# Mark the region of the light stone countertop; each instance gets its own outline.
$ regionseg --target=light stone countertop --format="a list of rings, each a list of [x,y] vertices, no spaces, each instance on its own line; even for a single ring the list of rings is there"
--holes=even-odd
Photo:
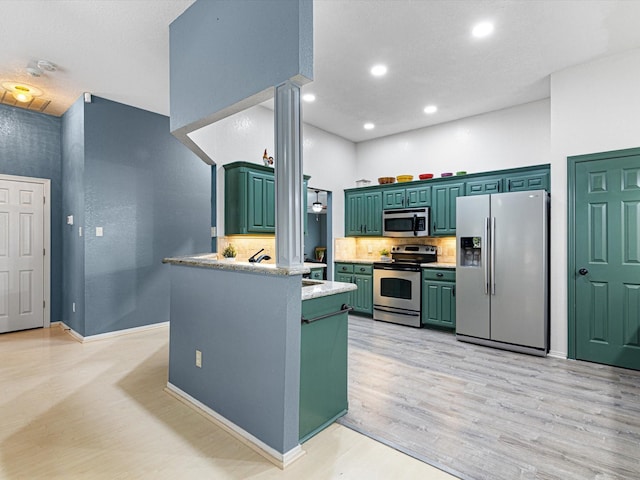
[[[455,263],[449,263],[433,262],[431,263],[426,263],[419,265],[423,268],[444,268],[453,269],[457,268]]]
[[[350,283],[327,281],[322,281],[318,280],[312,281],[304,280],[305,281],[309,283],[313,282],[314,284],[310,286],[302,286],[302,301],[316,298],[323,297],[340,293],[352,291],[357,289],[357,285]]]
[[[163,263],[187,266],[210,268],[222,270],[243,271],[260,274],[269,275],[280,275],[284,276],[291,275],[299,275],[309,273],[311,268],[319,268],[322,264],[304,263],[303,266],[290,268],[278,267],[274,264],[258,263],[252,263],[240,261],[234,261],[218,260],[217,253],[203,253],[184,256],[163,258]]]

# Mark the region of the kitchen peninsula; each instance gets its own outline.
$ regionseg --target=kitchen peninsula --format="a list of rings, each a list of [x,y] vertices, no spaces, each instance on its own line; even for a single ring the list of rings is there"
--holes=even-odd
[[[346,411],[346,327],[348,294],[356,285],[344,283],[303,280],[302,275],[310,271],[308,266],[284,268],[275,265],[217,260],[214,253],[163,259],[171,268],[169,391],[181,399],[201,409],[211,418],[260,453],[278,465],[285,466],[303,454],[300,442],[320,430]],[[342,339],[321,334],[323,340],[344,343],[344,358],[340,367],[344,374],[333,377],[344,383],[344,406],[332,414],[324,411],[324,421],[317,422],[316,413],[308,411],[304,398],[313,398],[314,394],[305,389],[314,387],[304,379],[317,374],[305,375],[305,360],[309,343],[304,337],[312,326],[330,324],[324,321],[308,323],[319,317],[340,319]]]

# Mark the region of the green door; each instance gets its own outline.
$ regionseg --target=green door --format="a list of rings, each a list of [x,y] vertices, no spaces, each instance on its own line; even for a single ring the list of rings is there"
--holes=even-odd
[[[633,154],[622,152],[611,152],[609,159],[604,155],[575,157],[575,199],[572,243],[569,247],[574,256],[569,273],[574,290],[575,326],[575,358],[634,369],[640,369],[640,151],[635,149]]]

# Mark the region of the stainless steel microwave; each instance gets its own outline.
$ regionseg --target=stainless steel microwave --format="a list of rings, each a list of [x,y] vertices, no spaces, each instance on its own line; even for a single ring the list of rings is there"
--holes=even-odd
[[[388,210],[383,211],[383,236],[392,237],[424,237],[429,236],[429,207],[423,207],[421,208],[415,208]]]

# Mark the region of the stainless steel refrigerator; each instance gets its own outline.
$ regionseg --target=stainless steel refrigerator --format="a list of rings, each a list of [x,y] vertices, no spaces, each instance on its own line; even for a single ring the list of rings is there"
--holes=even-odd
[[[549,198],[547,192],[540,190],[461,197],[457,198],[456,224],[457,246],[456,289],[456,333],[459,340],[544,356],[548,350],[548,325],[549,321],[548,290],[549,282],[548,247],[548,222]]]

